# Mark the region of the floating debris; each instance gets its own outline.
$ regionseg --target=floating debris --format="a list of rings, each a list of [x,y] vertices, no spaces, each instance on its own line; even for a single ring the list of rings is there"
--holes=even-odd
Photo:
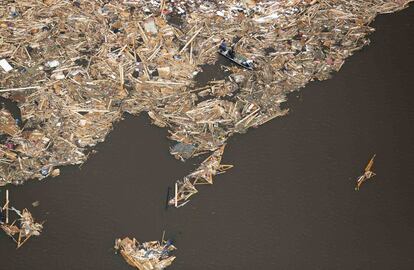
[[[221,162],[224,151],[225,144],[218,149],[211,155],[201,163],[199,167],[194,171],[182,179],[175,183],[175,194],[173,198],[169,202],[170,205],[173,205],[177,208],[183,206],[189,202],[188,199],[199,191],[194,187],[197,185],[209,184],[213,184],[213,178],[215,175],[223,173],[229,169],[233,167],[233,165],[222,165]]]
[[[36,201],[32,202],[32,204],[33,207],[37,207],[41,204],[40,203],[39,201]]]
[[[372,168],[374,164],[374,160],[376,156],[376,154],[374,154],[370,161],[368,163],[364,171],[364,174],[360,176],[357,180],[355,190],[357,191],[359,190],[361,185],[367,180],[370,179],[376,175],[372,170]]]
[[[17,248],[20,248],[30,237],[35,236],[39,236],[42,231],[43,227],[43,223],[36,223],[33,218],[31,213],[26,209],[20,211],[10,206],[9,197],[9,192],[10,191],[6,190],[6,197],[4,206],[0,210],[0,225],[1,229],[17,243]],[[13,212],[19,217],[11,223],[9,223],[9,213],[11,211]]]
[[[123,239],[116,239],[115,244],[115,250],[120,252],[128,264],[140,270],[160,270],[164,269],[172,264],[176,257],[170,255],[171,252],[176,249],[171,243],[171,241],[166,241],[162,240],[162,242],[156,241],[147,242],[140,244],[135,238],[131,239],[127,237]]]
[[[47,67],[51,68],[55,68],[59,66],[60,65],[59,61],[55,60],[51,60],[53,61],[49,61],[44,65]]]
[[[146,112],[154,125],[169,129],[169,138],[178,144],[170,152],[179,159],[185,160],[205,153],[213,153],[225,144],[230,136],[264,124],[277,117],[286,115],[289,110],[281,108],[288,94],[301,88],[311,81],[328,79],[333,71],[338,71],[349,56],[369,43],[368,35],[374,31],[369,25],[379,13],[389,13],[404,9],[413,0],[355,0],[205,1],[140,0],[132,1],[70,1],[4,0],[0,8],[0,58],[12,63],[13,69],[4,64],[0,73],[0,96],[16,102],[21,112],[21,123],[16,126],[7,114],[1,114],[0,169],[0,185],[20,184],[29,179],[41,179],[59,174],[56,167],[85,162],[92,147],[102,141],[126,112],[135,115]],[[223,69],[227,71],[224,79],[207,83],[199,87],[195,80],[205,65],[216,65],[219,70],[217,49],[224,39],[232,45],[232,51],[222,50],[224,55],[235,54]],[[192,178],[178,182],[178,204],[194,192]]]

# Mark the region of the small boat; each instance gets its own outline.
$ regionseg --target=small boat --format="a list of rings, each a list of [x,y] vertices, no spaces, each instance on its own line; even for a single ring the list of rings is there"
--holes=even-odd
[[[219,54],[223,56],[240,66],[249,70],[253,70],[253,66],[251,62],[249,63],[248,59],[241,55],[236,53],[234,53],[234,57],[231,57],[230,54],[230,50],[228,47],[226,50],[220,49],[218,51]]]

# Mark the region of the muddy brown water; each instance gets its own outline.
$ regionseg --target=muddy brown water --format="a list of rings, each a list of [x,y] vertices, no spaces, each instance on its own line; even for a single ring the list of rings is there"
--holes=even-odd
[[[341,71],[330,80],[311,84],[300,92],[292,94],[289,99],[290,114],[230,140],[223,160],[236,166],[227,173],[216,177],[214,186],[204,186],[188,205],[180,209],[165,209],[167,187],[186,174],[195,166],[195,161],[181,163],[168,154],[167,131],[150,125],[146,115],[136,118],[129,116],[117,125],[106,141],[97,147],[98,153],[80,168],[72,167],[64,168],[60,177],[39,182],[34,181],[20,187],[10,187],[12,203],[19,208],[30,206],[37,218],[46,220],[44,233],[40,237],[32,239],[20,250],[4,235],[0,234],[0,269],[17,270],[82,270],[131,269],[119,255],[115,255],[112,248],[115,237],[133,236],[143,241],[159,239],[164,229],[178,248],[176,261],[170,269],[174,270],[247,269],[414,269],[414,206],[413,202],[414,182],[413,149],[414,103],[414,6],[404,11],[390,15],[380,16],[374,24],[377,30],[372,36],[372,44],[349,59]],[[354,192],[354,182],[373,153],[377,154],[375,169],[378,175],[358,192]],[[33,209],[30,204],[38,199],[41,205]]]

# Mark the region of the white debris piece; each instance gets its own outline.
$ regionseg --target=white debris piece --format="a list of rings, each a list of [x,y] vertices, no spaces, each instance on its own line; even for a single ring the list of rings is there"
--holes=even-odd
[[[273,13],[273,14],[263,17],[261,17],[254,20],[258,23],[266,23],[270,22],[275,19],[279,18],[280,15],[277,13]]]
[[[158,32],[157,27],[155,23],[155,20],[152,18],[147,19],[144,23],[144,28],[146,32],[152,34],[156,35]]]
[[[65,75],[61,72],[57,73],[55,73],[51,75],[51,78],[56,80],[60,80],[65,79]]]
[[[225,15],[224,11],[220,10],[222,11],[217,11],[216,14],[217,16],[224,17]]]
[[[0,61],[0,65],[6,73],[12,70],[13,70],[13,68],[8,62],[6,59],[1,59]]]
[[[79,122],[80,127],[81,126],[85,126],[87,122],[85,119],[81,119]]]
[[[48,61],[45,65],[50,68],[54,68],[59,66],[60,64],[58,60],[51,60],[53,61]]]

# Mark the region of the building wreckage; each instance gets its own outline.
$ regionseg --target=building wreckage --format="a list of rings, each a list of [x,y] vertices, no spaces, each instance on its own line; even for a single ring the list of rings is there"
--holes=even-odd
[[[39,236],[42,231],[43,227],[43,223],[38,223],[34,221],[34,219],[28,209],[24,209],[21,211],[15,208],[10,205],[9,196],[9,192],[10,191],[6,190],[5,200],[5,204],[0,209],[0,228],[17,244],[17,248],[20,248],[27,240],[33,236]],[[18,218],[10,223],[10,211],[14,213]]]
[[[20,111],[16,115],[3,106],[0,111],[0,185],[21,184],[27,180],[59,175],[59,166],[84,163],[92,147],[105,139],[116,121],[121,120],[124,113],[135,115],[146,112],[154,124],[169,129],[169,138],[177,143],[171,149],[172,154],[183,160],[206,153],[212,154],[197,170],[176,183],[175,197],[170,202],[178,206],[197,190],[193,186],[201,180],[212,184],[211,177],[229,167],[220,164],[226,141],[232,134],[245,132],[289,112],[280,106],[286,99],[286,95],[303,87],[310,81],[328,79],[331,73],[340,69],[346,58],[369,43],[368,35],[374,30],[369,25],[378,14],[394,12],[406,8],[411,0],[269,0],[211,1],[191,0],[187,1],[155,0],[107,1],[31,0],[17,1],[3,0],[0,9],[0,96],[14,103]],[[233,49],[254,63],[254,69],[250,70],[234,65],[220,67],[231,73],[224,80],[212,81],[202,86],[197,86],[194,79],[206,64],[213,64],[217,61],[219,44],[224,40],[231,43]]]
[[[115,239],[115,250],[120,252],[123,257],[128,264],[140,270],[161,270],[171,265],[175,258],[174,256],[170,256],[170,253],[176,249],[170,241],[166,241],[162,240],[161,242],[157,241],[145,242],[141,244],[135,238],[131,239],[127,237],[123,239]]]

